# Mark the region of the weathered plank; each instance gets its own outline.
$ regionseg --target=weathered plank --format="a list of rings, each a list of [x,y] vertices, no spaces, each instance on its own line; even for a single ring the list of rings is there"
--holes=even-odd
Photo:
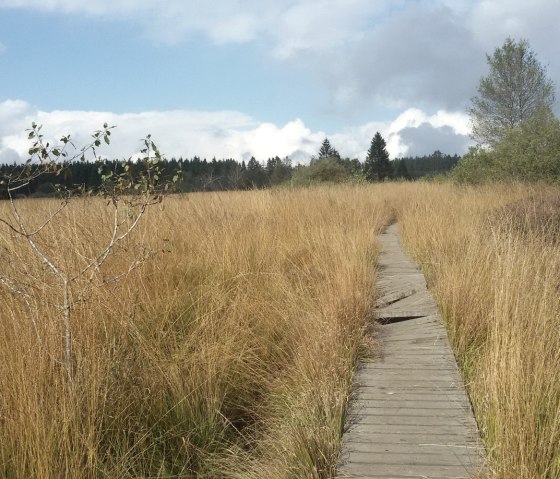
[[[338,471],[339,477],[400,479],[409,478],[429,478],[434,479],[484,477],[484,453],[470,404],[442,323],[436,303],[426,287],[424,276],[401,249],[395,224],[381,236],[382,251],[379,259],[378,298],[374,315],[383,325],[377,328],[381,346],[379,357],[360,366],[356,378],[355,396],[350,405]]]

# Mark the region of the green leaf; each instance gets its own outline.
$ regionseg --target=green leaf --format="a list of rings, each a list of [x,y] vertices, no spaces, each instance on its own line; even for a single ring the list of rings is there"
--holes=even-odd
[[[108,145],[110,144],[110,141],[108,135],[105,135],[104,138],[105,143]]]

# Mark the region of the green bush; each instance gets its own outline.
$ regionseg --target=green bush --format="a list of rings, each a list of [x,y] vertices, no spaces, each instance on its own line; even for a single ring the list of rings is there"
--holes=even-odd
[[[539,111],[528,120],[508,132],[503,140],[497,143],[493,149],[486,149],[480,146],[471,148],[467,154],[462,158],[453,171],[452,177],[459,182],[479,183],[496,180],[526,180],[535,181],[539,180],[552,181],[560,181],[560,122],[547,107]]]
[[[296,171],[292,179],[292,184],[298,186],[310,185],[316,183],[322,183],[326,182],[339,183],[344,182],[349,180],[351,176],[349,173],[339,161],[334,157],[328,157],[312,161],[310,165],[299,167]]]

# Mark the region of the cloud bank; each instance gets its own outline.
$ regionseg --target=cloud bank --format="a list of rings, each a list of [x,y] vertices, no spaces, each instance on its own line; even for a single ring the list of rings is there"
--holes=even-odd
[[[312,131],[298,118],[281,125],[259,121],[243,113],[234,111],[220,111],[214,112],[181,110],[115,114],[110,112],[65,111],[42,111],[22,100],[8,100],[0,103],[0,163],[26,160],[29,145],[25,131],[33,121],[44,125],[45,138],[54,139],[70,133],[76,145],[85,145],[90,139],[90,135],[106,122],[117,127],[114,131],[111,145],[101,150],[104,155],[117,158],[129,158],[140,150],[140,139],[150,133],[162,152],[168,157],[180,157],[230,158],[247,161],[252,155],[261,161],[274,156],[289,157],[296,162],[308,162],[311,156],[316,154],[326,133],[322,131]],[[418,109],[408,109],[389,122],[372,122],[329,135],[331,142],[343,156],[364,160],[371,140],[376,131],[380,131],[386,140],[389,153],[393,158],[407,154],[416,155],[431,153],[436,147],[445,153],[463,153],[468,143],[468,119],[464,114],[441,111],[431,116]]]
[[[560,2],[556,0],[419,0],[278,0],[272,2],[257,0],[215,0],[211,2],[200,2],[196,0],[133,0],[0,0],[0,8],[14,8],[132,22],[142,26],[145,35],[160,43],[181,43],[201,36],[216,44],[258,42],[273,60],[298,66],[312,74],[328,93],[331,109],[345,113],[358,109],[365,110],[380,106],[403,110],[410,106],[432,111],[463,109],[473,95],[479,78],[486,70],[485,53],[502,44],[506,36],[527,37],[545,64],[556,58],[556,45],[560,43]],[[555,64],[550,71],[551,77],[560,83],[560,64]]]

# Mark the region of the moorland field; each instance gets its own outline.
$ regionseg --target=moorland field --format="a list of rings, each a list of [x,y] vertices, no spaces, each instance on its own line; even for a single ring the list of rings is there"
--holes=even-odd
[[[67,301],[72,331],[72,383],[65,362],[64,290],[59,280],[26,240],[0,225],[0,459],[0,478],[330,478],[334,474],[354,370],[359,358],[375,360],[376,344],[369,312],[375,299],[377,236],[388,224],[398,220],[405,248],[419,262],[436,297],[469,392],[488,453],[491,478],[560,478],[560,190],[553,186],[517,183],[459,187],[449,182],[401,182],[172,195],[150,209],[134,231],[120,243],[101,268],[73,280]],[[101,199],[76,198],[34,237],[35,245],[69,278],[101,250],[111,233],[111,207]],[[18,199],[18,209],[31,227],[41,224],[60,204],[54,199]],[[0,215],[10,219],[9,202],[1,202]],[[140,257],[142,265],[129,268]]]

